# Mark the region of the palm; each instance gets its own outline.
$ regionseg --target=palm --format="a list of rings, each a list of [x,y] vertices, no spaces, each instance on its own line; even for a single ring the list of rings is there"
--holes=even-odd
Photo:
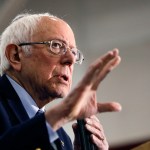
[[[100,83],[112,69],[118,65],[120,61],[120,57],[118,55],[118,51],[115,50],[115,51],[110,52],[95,61],[89,68],[87,72],[84,77],[74,90],[68,95],[64,102],[65,102],[68,104],[69,110],[69,116],[73,119],[71,120],[88,117],[92,115],[97,113],[98,111],[102,111],[97,107],[99,107],[96,97],[96,91]]]

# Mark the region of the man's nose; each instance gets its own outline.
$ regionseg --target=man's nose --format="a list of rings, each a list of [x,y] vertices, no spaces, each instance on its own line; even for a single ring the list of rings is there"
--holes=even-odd
[[[61,63],[69,65],[71,65],[75,63],[75,57],[71,50],[69,49],[68,49],[65,54],[64,53],[61,57]]]

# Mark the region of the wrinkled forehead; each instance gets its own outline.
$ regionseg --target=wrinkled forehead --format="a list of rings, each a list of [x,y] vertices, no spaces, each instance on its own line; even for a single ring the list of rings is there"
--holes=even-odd
[[[50,17],[42,17],[37,26],[37,30],[36,31],[33,35],[32,40],[39,40],[37,41],[42,40],[47,40],[58,39],[63,41],[67,43],[69,43],[70,46],[75,47],[76,47],[76,44],[74,35],[73,31],[69,25],[64,21],[58,18]]]

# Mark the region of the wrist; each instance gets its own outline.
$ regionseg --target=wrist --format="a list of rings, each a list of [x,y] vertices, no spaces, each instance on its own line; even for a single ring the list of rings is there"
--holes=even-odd
[[[72,120],[70,117],[68,109],[64,103],[60,103],[56,105],[51,108],[47,109],[46,113],[45,111],[45,116],[46,120],[51,126],[54,131],[58,130],[58,129],[64,125]]]

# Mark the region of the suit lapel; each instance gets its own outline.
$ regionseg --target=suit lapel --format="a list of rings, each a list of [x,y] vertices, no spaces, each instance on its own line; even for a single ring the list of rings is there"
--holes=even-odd
[[[57,130],[57,132],[59,136],[59,142],[61,146],[61,150],[67,150],[65,149],[69,150],[73,150],[72,143],[70,138],[66,132],[65,132],[63,128],[61,128]]]
[[[19,98],[17,94],[10,83],[6,76],[7,75],[3,75],[1,79],[0,80],[0,91],[2,91],[2,94],[6,102],[4,103],[7,103],[9,108],[9,111],[14,114],[15,118],[20,122],[24,121],[28,119],[29,119],[29,118]]]

